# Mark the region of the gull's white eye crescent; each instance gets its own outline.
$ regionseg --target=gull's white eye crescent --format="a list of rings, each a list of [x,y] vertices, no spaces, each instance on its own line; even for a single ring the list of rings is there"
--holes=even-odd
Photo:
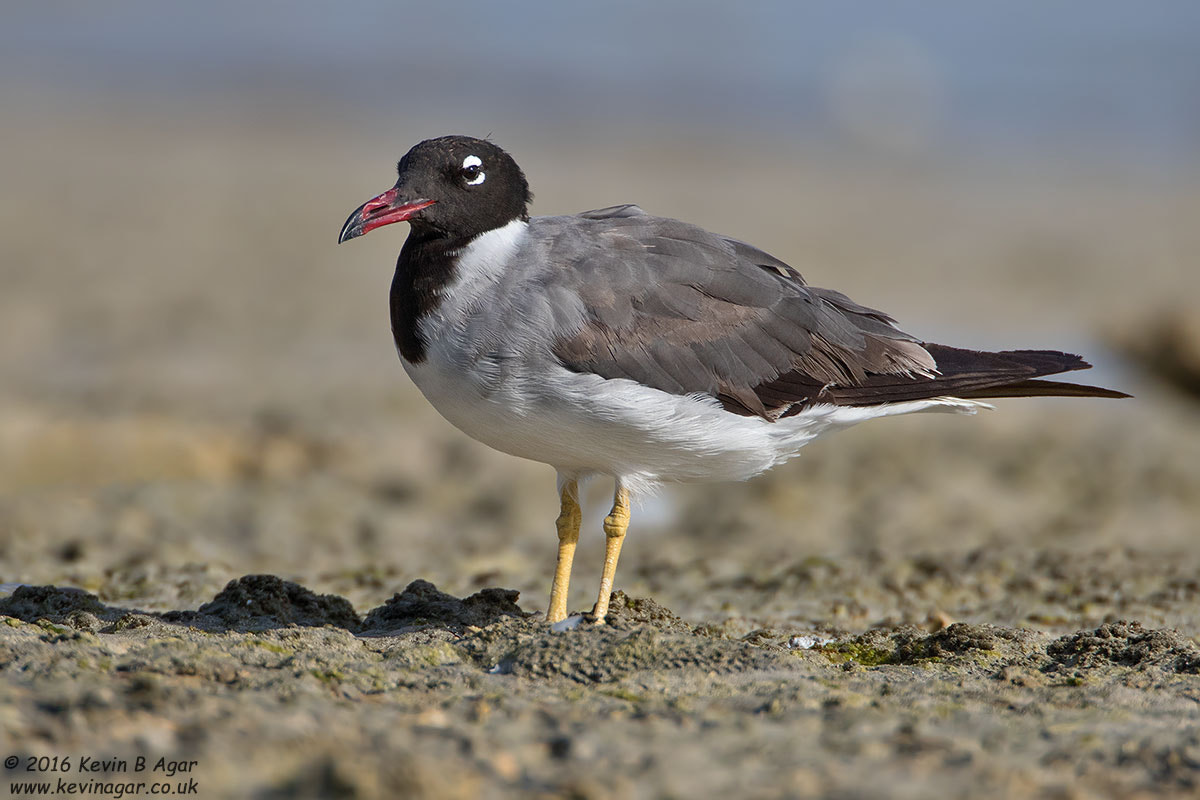
[[[486,175],[482,170],[482,161],[478,156],[470,155],[463,160],[460,172],[467,185],[479,185],[485,181]]]

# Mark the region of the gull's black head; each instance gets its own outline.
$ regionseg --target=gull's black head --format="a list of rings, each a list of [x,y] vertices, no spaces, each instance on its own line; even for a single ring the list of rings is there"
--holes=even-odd
[[[532,198],[525,176],[515,162],[504,150],[488,141],[464,136],[446,136],[423,141],[412,148],[398,163],[399,177],[394,187],[364,204],[352,213],[341,231],[338,242],[343,242],[393,222],[408,221],[416,232],[457,239],[467,239],[515,220],[528,218],[527,207]]]

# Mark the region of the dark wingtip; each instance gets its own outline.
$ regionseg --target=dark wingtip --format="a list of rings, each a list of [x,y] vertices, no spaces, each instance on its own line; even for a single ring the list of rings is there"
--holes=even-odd
[[[1035,369],[1041,374],[1050,374],[1080,370],[1092,368],[1092,364],[1079,355],[1055,350],[1023,350],[998,351],[994,355],[1009,357],[1018,362]]]
[[[965,399],[991,399],[1025,397],[1079,397],[1113,399],[1128,399],[1133,395],[1101,387],[1065,382],[1036,379],[1031,379],[954,394]]]
[[[1122,399],[1131,396],[1123,392],[1091,386],[1039,379],[1043,376],[1086,369],[1092,366],[1080,356],[1054,350],[1015,350],[992,352],[965,349],[925,342],[924,347],[936,360],[939,374],[933,379],[887,374],[873,374],[860,386],[840,386],[830,393],[836,403],[843,405],[876,405],[881,403],[924,399],[941,395],[969,399],[1051,396]]]

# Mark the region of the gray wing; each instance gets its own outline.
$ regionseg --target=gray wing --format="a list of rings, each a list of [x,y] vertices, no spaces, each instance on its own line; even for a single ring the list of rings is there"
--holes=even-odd
[[[875,375],[927,380],[935,373],[935,360],[917,340],[894,327],[889,316],[857,304],[838,292],[807,286],[800,274],[785,263],[756,248],[679,221],[647,215],[635,206],[617,206],[557,220],[545,240],[559,280],[581,300],[583,323],[555,339],[554,354],[568,369],[613,378],[626,378],[674,394],[703,393],[717,398],[729,411],[775,419],[815,402],[828,402],[838,387],[867,386]]]

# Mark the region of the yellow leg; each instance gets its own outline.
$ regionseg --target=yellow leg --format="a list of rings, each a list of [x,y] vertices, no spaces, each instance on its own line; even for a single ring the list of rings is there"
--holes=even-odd
[[[551,590],[547,621],[551,623],[558,622],[566,618],[568,589],[573,560],[581,524],[581,511],[578,501],[578,489],[576,481],[572,480],[564,484],[560,496],[561,510],[556,522],[559,544],[555,574]]]
[[[625,488],[618,485],[616,490],[612,509],[604,521],[603,526],[606,536],[606,548],[605,561],[598,599],[592,613],[595,624],[603,624],[607,614],[619,556],[623,542],[630,520],[629,494]]]

